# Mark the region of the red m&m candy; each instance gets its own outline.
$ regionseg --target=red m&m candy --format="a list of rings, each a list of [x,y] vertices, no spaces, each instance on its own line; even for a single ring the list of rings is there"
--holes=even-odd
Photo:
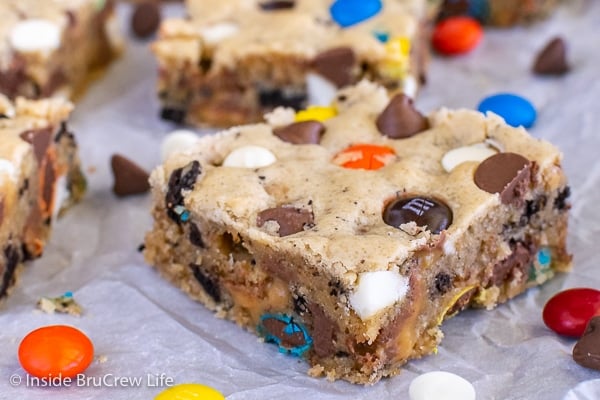
[[[482,38],[483,34],[483,30],[479,22],[472,18],[464,16],[459,16],[446,19],[438,23],[435,27],[432,39],[432,43],[434,47],[439,53],[447,55],[455,55],[467,53],[475,48]]]
[[[600,291],[589,288],[575,288],[560,292],[551,298],[546,304],[543,311],[543,319],[545,324],[552,330],[561,335],[576,337],[582,336],[587,324],[592,317],[596,315],[600,315]]]

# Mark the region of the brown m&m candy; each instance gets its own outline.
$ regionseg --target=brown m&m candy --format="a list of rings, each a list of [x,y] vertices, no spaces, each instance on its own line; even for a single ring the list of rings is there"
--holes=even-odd
[[[486,159],[480,164],[475,172],[474,179],[476,185],[481,189],[490,193],[499,193],[502,204],[512,204],[519,205],[522,201],[531,179],[531,162],[527,159],[519,154],[506,152],[496,154]]]
[[[427,129],[429,126],[428,120],[414,107],[412,99],[404,94],[398,94],[392,98],[389,103],[376,120],[376,124],[379,131],[384,135],[393,139],[407,138]]]
[[[432,233],[437,234],[446,229],[451,225],[453,216],[451,209],[441,201],[426,197],[417,196],[397,199],[389,203],[384,210],[383,217],[384,222],[389,225],[398,228],[402,225],[408,223],[415,222],[417,226],[426,226]]]

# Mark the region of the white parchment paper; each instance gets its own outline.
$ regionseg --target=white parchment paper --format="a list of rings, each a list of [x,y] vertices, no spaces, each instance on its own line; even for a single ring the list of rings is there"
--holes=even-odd
[[[449,59],[433,57],[428,82],[417,103],[425,113],[441,106],[474,108],[483,96],[500,91],[512,91],[528,97],[538,109],[540,119],[530,133],[558,144],[565,153],[564,165],[573,189],[570,240],[575,266],[574,270],[491,311],[469,310],[444,323],[445,336],[437,354],[409,363],[400,375],[368,388],[306,377],[307,363],[278,353],[276,347],[259,343],[256,337],[217,317],[158,277],[136,250],[151,224],[149,196],[119,200],[113,196],[109,160],[112,153],[121,152],[149,170],[159,162],[159,141],[174,126],[159,120],[154,88],[156,66],[145,42],[130,41],[127,52],[79,103],[71,124],[78,137],[90,185],[86,198],[59,221],[43,258],[27,265],[19,283],[0,311],[0,399],[130,399],[151,399],[162,390],[160,375],[177,383],[194,382],[213,386],[231,399],[408,399],[408,385],[418,374],[435,369],[457,373],[474,384],[479,399],[600,399],[600,372],[582,368],[571,360],[574,341],[559,337],[545,327],[540,316],[544,303],[558,290],[581,286],[600,288],[598,257],[600,222],[600,0],[567,1],[550,20],[530,26],[503,30],[488,29],[483,43],[470,55]],[[74,381],[69,388],[38,388],[27,384],[27,377],[16,358],[19,341],[34,328],[51,324],[71,324],[88,333],[104,362],[95,361],[86,373],[96,380],[83,386]],[[567,38],[573,71],[561,78],[537,78],[529,72],[535,52],[557,33]],[[69,290],[86,310],[81,318],[64,315],[48,315],[35,310],[35,302],[42,296],[57,296]],[[180,5],[169,5],[168,14],[182,13]],[[120,9],[126,32],[129,8]],[[116,378],[130,379],[132,388],[116,382]]]

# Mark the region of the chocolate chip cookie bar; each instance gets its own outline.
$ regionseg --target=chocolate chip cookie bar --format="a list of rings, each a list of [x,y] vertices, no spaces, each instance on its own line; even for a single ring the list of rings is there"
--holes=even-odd
[[[0,290],[0,298],[5,296],[16,280],[16,271],[23,261],[38,257],[42,254],[53,223],[61,211],[82,197],[85,190],[85,180],[80,170],[76,143],[73,135],[67,127],[66,121],[72,109],[71,104],[62,99],[28,100],[18,97],[14,103],[0,95]]]
[[[161,117],[177,122],[229,126],[237,124],[260,121],[263,114],[278,105],[301,109],[309,104],[328,105],[337,89],[366,78],[379,82],[391,91],[401,91],[413,97],[423,79],[427,50],[423,25],[428,8],[424,0],[187,0],[188,19],[168,19],[161,24],[158,41],[152,46],[159,63],[158,94],[162,103]]]
[[[385,88],[366,81],[339,91],[327,118],[306,118],[308,114],[281,107],[266,116],[266,123],[231,128],[215,136],[205,137],[181,152],[174,153],[152,173],[154,229],[146,235],[145,259],[170,281],[217,313],[277,344],[279,351],[306,358],[311,366],[309,373],[368,385],[398,372],[404,363],[435,351],[443,336],[440,326],[445,319],[470,306],[490,309],[570,268],[571,258],[565,247],[569,190],[561,165],[561,154],[552,144],[532,137],[522,128],[512,128],[496,115],[467,110],[442,109],[424,117],[403,93],[390,98]]]
[[[33,99],[47,97],[56,94],[71,98],[82,92],[92,75],[116,56],[122,50],[122,43],[118,33],[113,0],[4,0],[0,2],[0,14],[2,18],[0,29],[0,92],[11,98],[22,96]]]
[[[438,18],[442,19],[453,16],[462,15],[469,15],[486,24],[498,26],[509,26],[517,24],[528,23],[545,17],[558,5],[558,0],[444,0],[441,5]]]

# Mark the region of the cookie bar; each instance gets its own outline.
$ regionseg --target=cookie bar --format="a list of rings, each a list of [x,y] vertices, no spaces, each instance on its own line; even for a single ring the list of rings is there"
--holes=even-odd
[[[403,91],[413,97],[423,79],[427,52],[423,24],[428,8],[425,0],[283,0],[229,0],[187,0],[189,19],[168,19],[161,24],[158,41],[152,46],[159,63],[158,94],[162,103],[161,117],[178,122],[227,126],[261,120],[264,113],[279,105],[301,109],[309,104],[328,105],[337,89],[365,78],[376,81],[392,91]]]
[[[442,19],[453,16],[462,15],[469,15],[479,20],[483,23],[498,26],[509,26],[521,23],[528,23],[545,17],[558,5],[558,0],[450,0],[444,0],[440,8],[438,18]]]
[[[73,135],[67,128],[66,121],[72,109],[71,104],[62,99],[30,100],[19,98],[13,103],[0,94],[0,243],[1,247],[0,260],[0,298],[5,296],[16,279],[16,271],[23,261],[41,256],[50,231],[51,225],[62,210],[81,198],[85,189],[85,180],[80,170],[76,144]]]
[[[365,81],[339,91],[329,118],[306,120],[290,109],[278,109],[267,116],[267,123],[232,128],[173,154],[152,173],[154,229],[146,236],[145,257],[161,274],[208,308],[278,345],[281,351],[305,357],[311,365],[310,373],[367,385],[397,373],[404,362],[434,352],[443,335],[440,326],[443,320],[470,306],[489,309],[570,268],[571,258],[565,247],[569,190],[561,166],[561,153],[550,143],[530,137],[524,129],[510,127],[499,116],[467,110],[442,109],[425,117],[415,110],[410,99],[401,93],[390,99],[385,89]]]
[[[71,98],[82,92],[94,73],[114,58],[122,49],[122,43],[118,33],[113,0],[4,0],[0,4],[0,13],[2,21],[0,28],[0,92],[11,98],[22,96],[33,99],[46,97],[56,94]]]

